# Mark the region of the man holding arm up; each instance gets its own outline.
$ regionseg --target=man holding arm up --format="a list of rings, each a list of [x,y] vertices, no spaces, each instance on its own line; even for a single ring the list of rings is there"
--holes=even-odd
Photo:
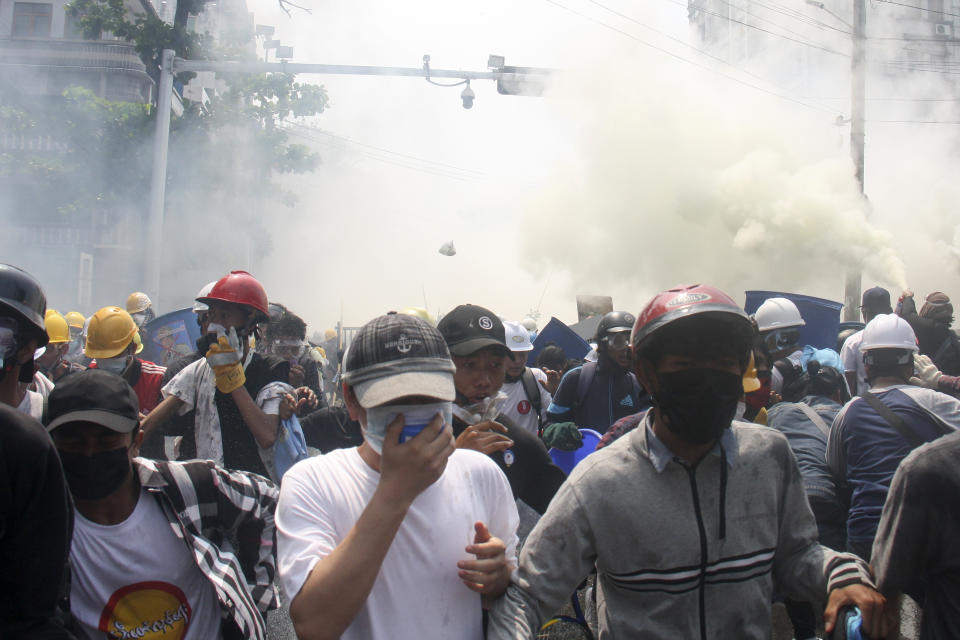
[[[362,424],[364,441],[360,447],[335,451],[296,464],[284,477],[278,514],[280,573],[285,591],[293,598],[290,611],[299,638],[325,638],[364,639],[393,638],[483,638],[481,608],[505,591],[515,561],[518,517],[507,479],[492,460],[473,450],[455,450],[451,426],[455,369],[442,336],[436,329],[414,316],[390,314],[367,323],[354,338],[344,362],[343,393],[350,415]]]

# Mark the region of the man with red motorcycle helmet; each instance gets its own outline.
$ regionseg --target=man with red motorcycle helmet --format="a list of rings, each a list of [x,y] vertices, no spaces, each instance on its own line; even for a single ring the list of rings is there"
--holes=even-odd
[[[832,629],[838,608],[851,603],[861,607],[871,637],[886,637],[886,621],[880,614],[884,600],[872,587],[867,565],[851,554],[838,553],[820,546],[797,466],[786,439],[773,429],[734,421],[754,334],[749,317],[730,297],[714,287],[689,284],[658,293],[637,318],[631,336],[634,371],[654,403],[637,428],[588,457],[575,468],[525,542],[511,585],[492,613],[488,639],[533,638],[545,615],[556,611],[595,566],[600,636],[768,639],[771,635],[771,605],[774,589],[808,601],[829,600],[825,615],[828,631]]]
[[[183,435],[196,441],[196,457],[213,460],[226,468],[245,470],[269,476],[268,463],[279,428],[279,407],[286,389],[278,389],[274,383],[286,383],[289,372],[289,362],[275,356],[265,356],[253,351],[253,341],[259,325],[269,319],[268,300],[264,287],[246,271],[233,271],[217,281],[209,292],[196,301],[207,305],[207,335],[198,342],[199,351],[206,355],[182,370],[162,388],[165,399],[143,422],[144,433],[148,435],[176,412],[182,414],[195,409],[193,432]]]

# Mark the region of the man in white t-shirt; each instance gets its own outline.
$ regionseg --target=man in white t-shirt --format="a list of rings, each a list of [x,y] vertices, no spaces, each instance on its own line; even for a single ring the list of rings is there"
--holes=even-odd
[[[869,390],[870,386],[866,378],[865,367],[861,350],[863,335],[863,329],[847,337],[842,347],[840,354],[849,388],[853,395],[861,395]],[[876,316],[882,314],[891,314],[892,310],[889,292],[878,286],[866,290],[862,296],[861,312],[864,323],[868,323]]]
[[[391,314],[369,321],[353,338],[343,365],[343,393],[351,417],[361,423],[365,442],[358,448],[337,450],[298,463],[285,474],[277,515],[279,574],[285,592],[292,597],[290,612],[299,638],[341,637],[347,640],[391,638],[443,639],[482,639],[482,608],[505,591],[515,564],[518,516],[507,479],[492,460],[475,451],[455,449],[451,428],[454,366],[442,336],[436,329],[414,316]]]
[[[72,568],[71,610],[90,638],[135,638],[146,640],[175,637],[184,640],[266,639],[265,613],[279,604],[273,580],[275,570],[274,513],[278,491],[269,480],[251,473],[224,470],[211,461],[161,462],[136,457],[142,438],[136,393],[122,377],[104,370],[92,369],[68,376],[57,385],[49,397],[49,431],[61,459],[65,476],[76,506],[70,555]]]
[[[511,352],[505,363],[505,381],[500,391],[508,397],[501,405],[503,414],[510,418],[518,425],[536,435],[540,434],[547,417],[546,411],[552,401],[551,394],[546,390],[547,376],[542,370],[526,366],[527,357],[533,349],[528,330],[519,322],[505,321],[504,326],[507,345]]]

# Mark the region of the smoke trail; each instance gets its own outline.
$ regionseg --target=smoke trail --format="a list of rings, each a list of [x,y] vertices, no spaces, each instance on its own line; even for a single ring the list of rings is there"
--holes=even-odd
[[[732,88],[702,74],[669,69],[658,75],[634,55],[632,68],[621,67],[603,76],[577,76],[556,87],[552,99],[567,112],[567,129],[575,134],[576,161],[556,168],[556,179],[529,204],[530,255],[542,256],[533,244],[553,246],[547,261],[572,273],[577,287],[589,287],[593,282],[618,283],[621,290],[655,290],[680,282],[707,281],[735,292],[748,288],[774,288],[838,296],[846,269],[863,267],[867,277],[902,287],[906,281],[904,266],[887,233],[868,223],[868,203],[859,193],[851,162],[836,145],[828,114],[807,110],[745,88]]]

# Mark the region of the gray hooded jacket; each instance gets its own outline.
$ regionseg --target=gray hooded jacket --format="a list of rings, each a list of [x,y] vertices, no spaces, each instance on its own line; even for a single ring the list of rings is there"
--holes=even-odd
[[[511,584],[492,612],[488,639],[533,638],[546,616],[557,610],[595,565],[597,574],[600,638],[730,638],[768,640],[771,636],[771,605],[774,588],[800,601],[825,602],[828,590],[856,583],[871,584],[868,567],[853,555],[834,552],[816,543],[817,529],[805,495],[797,464],[784,436],[770,428],[735,422],[712,452],[691,469],[673,455],[648,428],[652,411],[643,425],[576,466],[525,543]]]

